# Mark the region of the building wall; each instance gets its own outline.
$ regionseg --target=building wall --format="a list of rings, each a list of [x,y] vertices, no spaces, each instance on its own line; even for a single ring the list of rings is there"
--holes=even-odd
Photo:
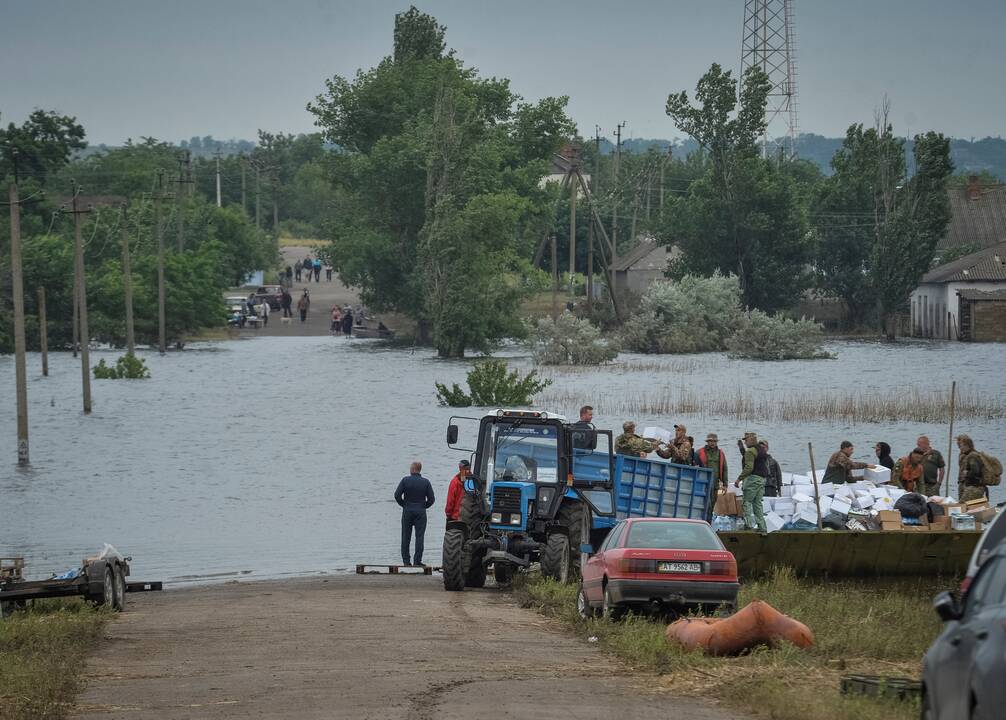
[[[942,339],[957,339],[959,324],[957,291],[967,289],[986,291],[992,291],[1006,288],[1006,282],[952,282],[948,283],[929,283],[920,285],[911,295],[910,304],[910,328],[913,336]]]
[[[1006,301],[978,301],[973,303],[973,325],[974,341],[979,342],[1006,342]]]

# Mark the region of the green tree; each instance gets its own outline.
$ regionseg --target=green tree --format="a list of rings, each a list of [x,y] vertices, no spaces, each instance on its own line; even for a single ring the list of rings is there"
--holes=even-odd
[[[810,283],[807,268],[812,256],[813,239],[809,231],[798,171],[785,168],[786,161],[759,157],[758,139],[765,130],[764,110],[770,85],[764,73],[754,66],[745,73],[738,96],[737,82],[716,63],[697,83],[695,107],[684,91],[669,96],[665,110],[679,128],[693,137],[709,158],[710,165],[704,176],[690,185],[687,195],[670,204],[665,215],[663,240],[679,245],[683,255],[675,264],[674,275],[732,273],[738,276],[744,304],[772,312],[792,306]]]
[[[421,341],[431,337],[442,356],[461,356],[468,347],[488,351],[503,337],[521,332],[518,306],[523,293],[522,267],[546,226],[547,193],[537,187],[549,157],[575,130],[564,112],[566,98],[546,98],[535,104],[524,103],[504,79],[484,79],[445,49],[443,26],[414,8],[395,16],[394,54],[350,80],[338,76],[326,81],[326,92],[309,105],[326,139],[344,150],[328,163],[334,185],[332,242],[328,252],[343,281],[360,289],[365,302],[377,311],[399,311],[417,320]]]
[[[38,182],[43,183],[47,176],[57,171],[69,162],[75,152],[86,147],[85,132],[75,117],[59,115],[56,111],[35,109],[20,127],[10,122],[6,129],[0,127],[0,177],[12,176],[15,163],[20,177],[32,175]]]

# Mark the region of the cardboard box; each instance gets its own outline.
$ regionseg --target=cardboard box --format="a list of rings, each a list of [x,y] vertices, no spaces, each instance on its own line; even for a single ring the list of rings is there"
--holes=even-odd
[[[878,519],[881,522],[895,522],[901,523],[902,519],[900,511],[888,510],[882,510],[877,513]]]
[[[836,486],[832,483],[821,483],[818,488],[818,491],[821,496],[834,496],[836,492]]]
[[[794,485],[784,485],[781,489],[781,497],[787,498],[791,498],[794,492]]]
[[[800,492],[794,492],[792,498],[796,503],[814,502],[814,498],[813,495],[807,494]]]
[[[931,530],[947,531],[952,529],[951,523],[951,519],[949,515],[942,515],[934,518],[933,522],[929,525]]]
[[[773,512],[770,512],[765,515],[765,521],[767,532],[774,532],[780,530],[785,523],[782,517]]]
[[[788,498],[777,498],[773,510],[780,515],[793,515],[796,511],[796,503],[792,500]]]
[[[802,511],[798,511],[795,515],[795,519],[799,519],[816,525],[818,518],[816,508],[809,509],[805,509]]]
[[[830,511],[844,516],[848,514],[852,508],[851,503],[847,500],[837,497],[831,500]]]
[[[874,509],[881,510],[893,510],[894,508],[895,502],[887,496],[883,498],[877,498],[874,505]]]
[[[880,522],[881,530],[884,531],[901,531],[903,527],[900,519],[896,521],[884,521]]]
[[[985,523],[991,522],[997,517],[997,512],[995,508],[987,507],[969,511],[968,514],[975,518],[976,522]]]
[[[714,508],[714,514],[726,516],[740,516],[740,511],[738,499],[736,495],[730,492],[718,494]]]
[[[872,482],[876,484],[881,484],[890,482],[891,476],[891,470],[882,466],[878,466],[877,468],[873,469],[868,468],[863,471],[863,479]]]
[[[855,507],[862,509],[867,509],[872,508],[875,503],[875,501],[872,495],[865,495],[861,496],[857,496],[854,502]]]
[[[943,505],[944,511],[947,515],[965,514],[965,508],[964,504],[960,503],[947,503]]]
[[[965,512],[970,513],[975,510],[980,510],[988,507],[988,501],[984,499],[975,500],[964,502]]]
[[[904,525],[902,528],[903,531],[918,532],[929,532],[929,525]]]

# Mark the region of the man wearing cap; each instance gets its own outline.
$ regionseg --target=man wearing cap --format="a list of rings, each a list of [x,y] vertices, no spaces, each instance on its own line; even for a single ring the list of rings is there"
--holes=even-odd
[[[632,421],[627,421],[623,423],[623,433],[616,438],[614,442],[614,449],[615,453],[625,455],[644,457],[654,449],[654,444],[635,434],[636,424]]]
[[[763,500],[765,489],[765,479],[768,475],[767,458],[767,453],[763,447],[759,447],[757,436],[753,431],[744,433],[743,443],[745,447],[743,466],[742,471],[735,483],[735,487],[741,488],[743,497],[742,510],[746,527],[750,530],[756,529],[760,532],[766,532],[766,527],[763,509]]]
[[[877,466],[873,464],[852,461],[851,457],[854,451],[854,446],[849,440],[841,442],[839,451],[835,452],[829,459],[822,482],[839,484],[855,482],[852,474],[853,470],[870,468],[874,470]]]
[[[445,510],[446,518],[447,522],[460,520],[460,513],[462,501],[464,493],[464,483],[470,472],[470,461],[462,459],[458,465],[458,473],[450,480]]]
[[[663,448],[658,448],[656,451],[659,456],[665,459],[669,459],[676,463],[692,465],[692,446],[687,435],[687,431],[686,426],[682,425],[674,425],[675,432],[675,436],[671,443]]]
[[[725,454],[718,447],[718,437],[716,433],[708,433],[706,440],[706,445],[698,450],[699,465],[712,470],[714,479],[718,489],[721,486],[725,490],[728,484],[727,465]]]

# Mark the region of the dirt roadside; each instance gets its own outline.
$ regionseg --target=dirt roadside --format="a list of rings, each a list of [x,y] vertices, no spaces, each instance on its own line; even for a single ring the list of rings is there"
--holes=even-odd
[[[431,720],[470,720],[474,717],[599,720],[681,717],[693,720],[727,720],[736,716],[712,705],[668,695],[653,677],[627,674],[614,660],[535,613],[518,608],[511,598],[493,589],[447,594],[439,577],[367,575],[224,584],[129,596],[128,610],[108,626],[105,639],[87,665],[85,690],[78,699],[75,718],[169,719],[194,718],[337,718]]]

